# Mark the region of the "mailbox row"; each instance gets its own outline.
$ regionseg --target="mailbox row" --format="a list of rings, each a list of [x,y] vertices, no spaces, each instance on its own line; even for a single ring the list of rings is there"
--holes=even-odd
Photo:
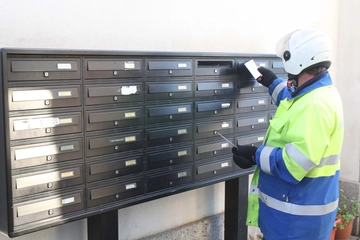
[[[9,110],[14,111],[36,109],[51,109],[58,108],[77,107],[82,105],[82,96],[81,85],[66,84],[66,86],[62,86],[18,87],[10,87],[8,90],[8,96]],[[188,99],[200,97],[225,97],[235,94],[234,89],[234,80],[208,80],[196,81],[194,88],[192,81],[174,82],[169,83],[151,82],[145,83],[146,90],[145,101],[159,100]],[[88,106],[106,104],[143,103],[144,97],[143,86],[141,82],[132,82],[131,84],[127,83],[109,84],[85,85],[85,105]],[[266,93],[267,89],[255,81],[247,81],[241,82],[237,80],[239,86],[236,94],[259,93]]]
[[[202,76],[235,75],[247,59],[236,59],[228,58],[219,59],[205,58],[168,58],[146,59],[144,64],[142,58],[135,58],[131,57],[127,58],[103,58],[99,59],[93,58],[72,57],[68,58],[64,57],[43,57],[33,57],[23,58],[19,57],[9,58],[7,63],[8,79],[10,81],[44,80],[81,79],[82,73],[82,62],[84,62],[84,79],[95,79],[99,78],[103,79],[120,78],[157,77]],[[257,58],[255,61],[258,65],[274,69],[275,72],[284,70],[280,60],[273,60]]]

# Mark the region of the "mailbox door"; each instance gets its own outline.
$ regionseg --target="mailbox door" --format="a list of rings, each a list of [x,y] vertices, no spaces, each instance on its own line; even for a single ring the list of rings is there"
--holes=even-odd
[[[230,173],[233,171],[233,162],[230,156],[228,159],[226,159],[220,160],[197,164],[195,167],[195,172],[196,170],[195,176],[195,180],[202,180],[214,177],[216,177],[223,174]]]
[[[209,122],[198,122],[194,124],[196,124],[196,128],[195,139],[207,138],[208,137],[219,136],[220,139],[221,137],[217,134],[219,133],[222,135],[230,134],[234,132],[233,130],[234,128],[234,123],[233,119],[220,119],[222,120],[218,120]]]
[[[236,132],[240,133],[244,133],[251,131],[256,131],[262,129],[266,129],[268,126],[268,112],[263,112],[255,115],[253,115],[255,114],[243,116],[245,115],[238,115],[236,118]]]
[[[113,129],[126,127],[133,126],[138,126],[143,125],[144,120],[143,115],[143,107],[137,107],[135,108],[119,108],[106,110],[86,111],[86,130],[89,131],[108,129]]]
[[[175,99],[184,98],[191,98],[193,95],[193,89],[192,82],[188,81],[175,81],[170,83],[168,82],[163,83],[161,82],[147,82],[146,85],[146,99],[149,100]]]
[[[178,126],[174,126],[170,128],[153,128],[146,130],[147,142],[147,146],[150,147],[168,144],[172,144],[184,142],[193,140],[192,139],[193,128],[192,125],[180,125]]]
[[[91,157],[95,156],[121,152],[133,150],[138,149],[143,149],[143,131],[135,131],[133,132],[122,132],[118,134],[109,134],[105,136],[87,137],[87,144],[88,148],[87,151],[87,157]]]
[[[13,140],[41,137],[50,136],[60,135],[74,133],[80,133],[82,130],[82,112],[68,112],[66,113],[61,113],[49,115],[39,115],[16,117],[10,117],[10,139]]]
[[[107,161],[100,162],[103,157],[96,159],[90,163],[87,164],[88,167],[87,172],[87,178],[88,182],[90,182],[118,177],[124,176],[137,173],[141,173],[143,170],[143,161],[144,163],[143,155],[125,156],[121,156],[117,155],[112,158],[116,159],[111,159]]]
[[[146,77],[157,77],[164,76],[162,77],[179,76],[191,76],[193,75],[192,68],[192,59],[147,59],[146,62]]]
[[[18,110],[39,109],[57,108],[64,107],[72,107],[81,106],[81,91],[79,85],[66,85],[68,86],[44,87],[16,87],[8,89],[8,94],[9,110],[12,111]]]
[[[187,167],[189,168],[185,168],[179,169],[175,171],[163,173],[162,174],[152,175],[148,176],[147,182],[147,186],[148,192],[153,192],[170,188],[172,188],[184,185],[193,182],[192,167]]]
[[[93,207],[98,205],[111,203],[127,199],[132,197],[139,196],[144,194],[144,182],[143,178],[138,179],[128,180],[124,182],[117,182],[101,186],[90,187],[88,190],[87,205],[89,207]]]
[[[233,104],[233,100],[231,99],[222,99],[224,100],[208,101],[200,101],[195,103],[196,112],[195,113],[195,118],[202,118],[220,116],[225,115],[229,115],[234,113]]]
[[[13,146],[10,148],[11,154],[11,168],[14,169],[35,166],[60,162],[71,160],[80,159],[83,157],[83,138],[74,138],[76,139],[60,140],[54,141],[38,144],[30,144],[17,146]]]
[[[220,75],[231,75],[235,74],[235,60],[233,59],[207,59],[203,58],[205,59],[196,59],[196,75],[215,75],[213,76]]]
[[[86,65],[85,74],[85,79],[104,78],[113,78],[136,77],[142,77],[143,72],[142,71],[142,60],[134,58],[135,59],[129,58],[119,59],[115,58],[101,59],[92,59],[88,58],[90,59],[85,59],[85,67]]]
[[[195,96],[198,97],[202,97],[221,96],[226,96],[233,95],[234,93],[234,85],[233,80],[197,80],[196,83],[196,89]]]
[[[44,192],[50,191],[58,189],[67,188],[78,185],[83,184],[84,180],[83,173],[83,165],[75,165],[66,167],[51,169],[47,169],[40,171],[32,171],[24,174],[12,175],[13,197],[26,196],[39,193]]]
[[[139,79],[138,81],[133,81],[129,83],[108,84],[88,85],[85,86],[85,104],[88,105],[112,104],[127,102],[141,102],[143,99],[143,89],[142,84]]]
[[[60,57],[56,58],[9,58],[7,63],[8,71],[8,81],[19,81],[42,80],[46,81],[51,80],[80,80],[80,58],[63,58]]]
[[[26,201],[14,204],[13,208],[14,224],[16,226],[18,226],[29,223],[33,223],[37,221],[48,219],[62,215],[66,216],[66,214],[70,213],[84,209],[85,205],[84,200],[84,194],[83,190],[78,190],[71,192],[65,193],[48,197],[41,197],[37,199],[33,200]]]
[[[178,121],[185,120],[191,120],[192,118],[193,107],[192,103],[178,103],[180,104],[166,105],[162,105],[148,106],[146,107],[147,115],[147,124]]]
[[[217,139],[213,139],[210,141],[206,139],[206,141],[196,141],[195,144],[195,160],[197,160],[219,156],[230,153],[233,146],[228,142],[225,140],[221,138],[215,138]],[[226,137],[229,141],[233,142],[233,136],[226,135],[223,137]]]
[[[236,113],[244,113],[262,111],[267,111],[269,108],[269,99],[267,95],[263,95],[265,96],[244,97],[244,98],[237,99],[237,102]]]
[[[181,147],[177,147],[169,149],[158,151],[154,151],[147,153],[147,166],[149,170],[157,169],[158,168],[175,166],[176,165],[189,163],[193,161],[193,147],[191,146],[185,146]]]

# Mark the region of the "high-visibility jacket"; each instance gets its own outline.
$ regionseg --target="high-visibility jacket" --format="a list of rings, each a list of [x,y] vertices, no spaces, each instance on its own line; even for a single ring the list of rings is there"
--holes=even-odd
[[[259,226],[266,240],[325,240],[329,238],[335,220],[338,204],[338,185],[340,166],[340,156],[343,138],[343,113],[341,99],[338,92],[332,83],[329,73],[325,72],[319,75],[311,84],[293,92],[293,88],[288,88],[285,81],[279,78],[274,81],[269,87],[269,92],[278,107],[274,117],[270,122],[263,144],[256,151],[256,166],[250,189],[247,221],[247,225]]]

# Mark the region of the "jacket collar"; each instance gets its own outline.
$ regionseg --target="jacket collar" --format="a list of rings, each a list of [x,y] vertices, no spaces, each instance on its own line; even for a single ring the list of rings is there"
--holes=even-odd
[[[332,81],[329,73],[327,71],[320,73],[315,76],[311,79],[299,87],[293,92],[288,96],[288,100],[291,100],[307,93],[317,88],[321,88],[320,87],[332,85]]]

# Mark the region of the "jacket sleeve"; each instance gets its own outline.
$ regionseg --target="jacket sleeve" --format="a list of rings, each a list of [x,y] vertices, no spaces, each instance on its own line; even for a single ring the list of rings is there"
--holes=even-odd
[[[279,106],[280,101],[284,99],[295,90],[292,88],[288,88],[287,85],[287,81],[284,80],[280,78],[278,78],[273,81],[273,82],[268,88],[270,96],[271,96],[277,106]]]
[[[276,130],[281,132],[282,140],[285,143],[283,148],[267,146],[268,145],[263,145],[258,148],[256,155],[257,166],[264,172],[282,179],[283,180],[292,184],[296,184],[300,181],[313,169],[318,166],[321,166],[323,154],[330,141],[330,134],[333,130],[331,121],[322,108],[313,104],[304,107],[295,113],[286,121],[282,127]]]

